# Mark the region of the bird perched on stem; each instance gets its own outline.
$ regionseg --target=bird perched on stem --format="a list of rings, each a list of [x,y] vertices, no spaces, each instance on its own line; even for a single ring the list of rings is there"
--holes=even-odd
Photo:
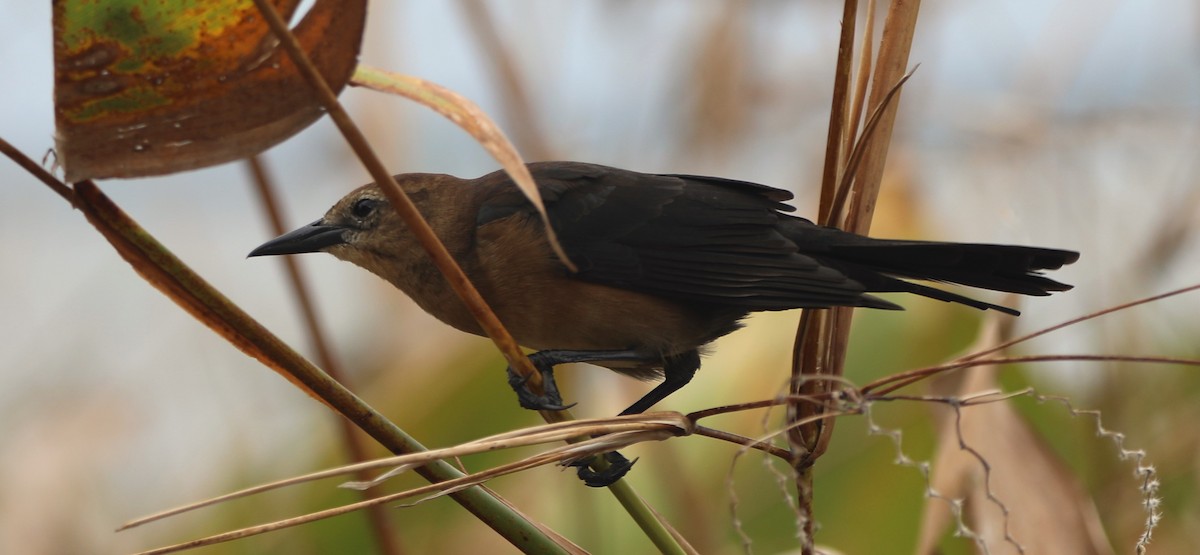
[[[540,351],[529,356],[544,378],[545,395],[534,395],[509,367],[509,381],[526,409],[565,409],[552,375],[555,364],[586,361],[641,379],[662,378],[662,382],[620,414],[641,413],[689,382],[700,365],[700,348],[740,327],[740,320],[752,311],[853,306],[898,310],[902,307],[870,293],[900,292],[1018,315],[1017,311],[907,280],[946,282],[999,291],[1041,296],[1072,288],[1039,274],[1078,260],[1076,251],[1017,246],[876,239],[818,225],[790,214],[788,191],[742,181],[689,175],[653,175],[572,161],[529,164],[556,235],[578,272],[572,273],[558,260],[548,244],[537,211],[502,170],[472,180],[437,174],[403,174],[395,177],[518,344]],[[260,245],[249,256],[326,252],[369,270],[408,294],[419,306],[442,321],[467,333],[484,333],[374,183],[356,189],[336,203],[320,220]],[[616,477],[593,477],[596,486]]]

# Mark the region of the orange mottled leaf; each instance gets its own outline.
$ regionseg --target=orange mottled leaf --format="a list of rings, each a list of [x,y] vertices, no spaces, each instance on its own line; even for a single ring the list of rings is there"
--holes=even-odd
[[[58,152],[69,182],[90,178],[150,176],[203,167],[254,155],[291,136],[320,117],[320,107],[250,0],[227,1],[137,0],[55,0],[54,9],[55,104]],[[318,0],[294,31],[330,85],[340,91],[355,67],[364,27],[366,0]],[[285,18],[294,13],[298,0],[273,0]]]

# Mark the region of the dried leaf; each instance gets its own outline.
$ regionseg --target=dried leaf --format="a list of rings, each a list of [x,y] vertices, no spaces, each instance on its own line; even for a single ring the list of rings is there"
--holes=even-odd
[[[445,117],[473,136],[501,165],[539,212],[550,244],[558,258],[572,271],[576,271],[576,267],[565,254],[549,221],[536,184],[516,149],[500,129],[482,109],[465,97],[434,83],[415,77],[380,70],[360,65],[351,79],[351,84],[382,92],[402,96],[432,109]]]
[[[324,112],[290,60],[277,47],[277,42],[250,0],[233,2],[137,0],[55,0],[54,9],[55,105],[59,155],[70,183],[90,178],[150,176],[204,167],[254,155],[282,141],[318,119]],[[366,0],[318,0],[294,31],[330,85],[340,91],[355,66],[365,23]],[[274,4],[287,17],[294,11],[299,0],[275,0]]]
[[[1020,553],[1017,544],[1027,553],[1112,554],[1112,549],[1105,536],[1095,505],[1071,470],[1016,412],[1009,402],[995,402],[958,409],[961,417],[957,422],[950,410],[939,410],[940,431],[930,487],[941,496],[953,499],[965,499],[963,520],[993,554]],[[925,506],[916,554],[936,554],[938,545],[953,517],[944,499],[930,498]],[[952,395],[961,398],[996,388],[994,367],[979,367],[946,376],[935,386],[954,390]],[[997,344],[993,317],[987,342],[970,350]],[[971,452],[960,447],[960,441],[986,461],[987,467]]]

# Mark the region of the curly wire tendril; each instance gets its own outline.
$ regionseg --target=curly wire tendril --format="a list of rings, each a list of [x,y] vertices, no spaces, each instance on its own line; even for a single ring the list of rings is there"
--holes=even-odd
[[[1100,411],[1092,409],[1076,409],[1067,398],[1058,396],[1043,396],[1031,391],[1031,396],[1039,403],[1055,402],[1062,405],[1072,417],[1090,417],[1094,424],[1097,437],[1105,438],[1111,441],[1116,448],[1118,459],[1122,461],[1134,461],[1133,475],[1139,482],[1138,490],[1142,495],[1142,506],[1146,516],[1144,528],[1135,546],[1136,552],[1141,555],[1146,553],[1154,530],[1162,519],[1161,500],[1158,496],[1160,484],[1155,466],[1146,463],[1147,455],[1143,449],[1126,449],[1125,444],[1126,437],[1124,433],[1112,431],[1104,427]]]
[[[863,402],[862,411],[867,423],[867,432],[869,436],[885,436],[892,442],[896,453],[893,463],[897,465],[917,469],[925,483],[925,497],[942,500],[948,505],[954,517],[955,527],[954,536],[968,538],[986,555],[991,553],[984,539],[967,525],[963,517],[963,500],[945,496],[934,489],[931,480],[931,465],[929,461],[917,461],[908,456],[903,450],[903,432],[899,429],[881,427],[874,420],[872,410],[873,402]],[[1008,510],[996,500],[1000,505],[1005,516],[1005,527],[1007,531]],[[1023,548],[1014,542],[1017,549],[1023,553]],[[959,436],[960,445],[965,444]],[[989,498],[994,499],[991,495],[989,490]],[[959,408],[955,406],[956,413]]]
[[[1072,418],[1091,417],[1097,437],[1109,439],[1116,448],[1119,461],[1134,461],[1133,475],[1139,481],[1138,490],[1142,495],[1142,506],[1146,514],[1145,526],[1134,547],[1139,555],[1146,554],[1155,527],[1161,522],[1161,500],[1158,496],[1160,484],[1155,467],[1146,462],[1147,453],[1140,449],[1130,449],[1125,446],[1125,434],[1108,429],[1103,425],[1100,410],[1078,409],[1065,397],[1040,395],[1032,387],[1000,397],[991,395],[978,397],[930,397],[923,400],[944,403],[955,411],[955,429],[959,447],[974,457],[984,474],[984,486],[987,500],[1000,509],[1003,516],[1004,541],[1013,546],[1020,553],[1026,553],[1025,549],[1010,532],[1010,509],[996,497],[991,489],[991,467],[985,458],[965,441],[961,426],[961,408],[982,402],[998,402],[1020,397],[1029,397],[1042,404],[1056,403],[1062,406]],[[990,550],[983,537],[971,529],[964,520],[964,500],[943,495],[934,488],[931,480],[932,466],[929,461],[916,461],[904,452],[902,430],[882,427],[876,423],[871,410],[876,399],[866,398],[852,388],[834,392],[828,408],[843,415],[858,413],[866,418],[868,436],[886,436],[895,447],[894,465],[917,469],[925,483],[925,496],[945,502],[953,515],[955,526],[954,536],[970,539],[982,553],[989,554]],[[745,447],[736,454],[727,477],[727,485],[731,501],[730,508],[735,529],[741,538],[744,552],[751,553],[752,540],[745,532],[737,513],[738,499],[734,490],[733,470],[737,461],[749,448]],[[780,471],[767,456],[764,464],[775,477],[790,508],[792,497],[787,484],[790,474]],[[764,431],[768,432],[762,440],[777,437],[781,430],[771,431],[769,427],[771,410],[766,410],[763,419]],[[803,515],[797,510],[797,538],[805,542]]]

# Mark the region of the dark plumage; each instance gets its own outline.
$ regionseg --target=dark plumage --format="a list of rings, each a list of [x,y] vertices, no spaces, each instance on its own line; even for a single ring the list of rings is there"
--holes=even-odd
[[[552,365],[567,361],[588,361],[642,378],[664,375],[664,382],[622,413],[640,413],[688,382],[699,365],[699,348],[739,327],[739,320],[752,311],[843,306],[901,309],[871,292],[902,292],[1017,315],[1017,311],[905,279],[946,282],[1029,295],[1043,295],[1071,288],[1039,274],[1077,261],[1078,252],[1033,247],[875,239],[824,227],[790,214],[789,192],[748,182],[689,175],[652,175],[572,161],[529,164],[560,242],[580,271],[573,275],[552,255],[534,209],[503,171],[468,180],[436,174],[404,174],[396,177],[519,344],[546,351],[531,357],[553,387]],[[351,192],[331,208],[321,220],[259,246],[250,256],[324,251],[354,263],[390,281],[437,318],[470,334],[482,331],[373,184]],[[544,397],[533,396],[514,378],[522,405],[531,408],[558,408],[561,403],[554,388]]]

